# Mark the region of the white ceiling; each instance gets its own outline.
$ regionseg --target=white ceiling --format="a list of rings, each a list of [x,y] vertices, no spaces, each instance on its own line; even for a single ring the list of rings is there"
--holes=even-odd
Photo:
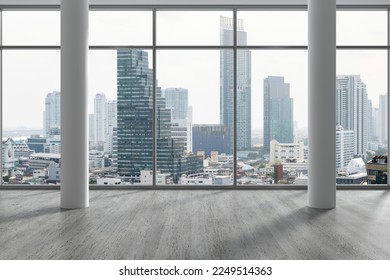
[[[90,0],[90,4],[95,5],[116,5],[114,4],[123,5],[204,5],[219,5],[223,4],[232,5],[262,5],[260,4],[269,5],[306,5],[308,0]],[[0,5],[60,5],[60,0],[0,0]],[[337,4],[342,5],[390,5],[390,0],[337,0]],[[321,2],[326,0],[317,0]]]

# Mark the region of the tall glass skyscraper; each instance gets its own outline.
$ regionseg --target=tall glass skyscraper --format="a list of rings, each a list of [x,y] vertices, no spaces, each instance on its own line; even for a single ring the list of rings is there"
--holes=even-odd
[[[264,138],[264,150],[270,152],[270,142],[274,139],[281,143],[293,143],[293,100],[290,96],[290,89],[289,84],[284,82],[284,77],[269,76],[264,81],[264,93],[263,112],[264,116],[263,119],[264,129],[263,134]]]
[[[249,149],[251,146],[251,54],[249,50],[239,50],[237,53],[237,105],[237,136],[236,134],[237,141],[236,145],[237,150]],[[233,75],[234,71],[233,66],[233,52],[229,50],[221,50],[220,57],[220,123],[224,125],[231,130],[231,136],[233,139],[233,90],[234,86]],[[220,17],[220,41],[221,45],[232,45],[233,41],[233,19],[226,17]],[[247,44],[247,34],[244,30],[243,25],[243,20],[239,19],[237,23],[237,44],[242,46]]]
[[[118,92],[117,109],[117,169],[119,175],[124,176],[131,177],[135,179],[139,177],[142,170],[153,170],[153,140],[152,136],[153,112],[153,74],[148,62],[148,53],[140,50],[121,49],[117,51],[117,88]],[[193,155],[183,156],[183,151],[172,137],[171,132],[171,110],[166,108],[165,100],[161,94],[161,88],[157,87],[156,96],[156,123],[157,153],[157,170],[163,173],[168,173],[172,174],[174,182],[178,181],[180,175],[199,172],[202,168],[203,164],[202,159]]]
[[[148,53],[140,50],[121,49],[117,51],[117,116],[118,128],[117,130],[118,174],[122,176],[139,177],[141,170],[153,170],[152,164],[153,144],[152,133],[153,111],[153,75],[152,71],[148,66]]]

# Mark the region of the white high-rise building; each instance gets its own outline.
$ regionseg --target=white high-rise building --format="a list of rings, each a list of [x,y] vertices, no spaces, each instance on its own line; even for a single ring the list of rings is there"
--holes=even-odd
[[[107,128],[105,140],[104,151],[108,153],[112,154],[114,150],[113,146],[114,144],[113,135],[114,137],[114,129],[117,128],[117,101],[115,100],[108,100],[106,106],[106,112]]]
[[[346,130],[353,130],[354,134],[354,154],[363,157],[365,157],[368,146],[368,128],[369,126],[367,112],[368,101],[366,85],[361,79],[359,75],[342,75],[336,77],[336,125],[341,125]]]
[[[387,94],[383,95],[379,95],[379,132],[378,130],[379,136],[379,140],[380,144],[388,146],[387,145],[387,141],[388,127],[387,129],[388,121],[387,114],[388,110],[388,106],[387,105],[388,101]]]
[[[192,153],[193,149],[192,139],[192,133],[193,119],[192,106],[190,106],[188,107],[187,118],[187,153]]]
[[[43,118],[43,129],[44,135],[45,137],[49,137],[51,135],[50,131],[54,130],[58,131],[61,127],[61,99],[60,92],[54,91],[52,92],[47,94],[46,98],[45,99],[45,109]]]
[[[368,99],[367,106],[367,115],[369,128],[368,129],[368,141],[374,141],[374,135],[373,118],[373,111],[372,100],[370,99]]]
[[[95,110],[93,116],[89,116],[94,122],[94,131],[93,129],[94,136],[93,141],[99,146],[103,147],[105,153],[110,153],[111,155],[114,151],[113,144],[114,146],[113,134],[114,136],[114,128],[117,128],[117,100],[107,100],[105,94],[96,94],[94,102],[94,108]]]
[[[346,168],[351,160],[354,158],[354,147],[355,149],[354,140],[354,131],[350,130],[344,130],[342,126],[336,126],[336,167],[337,171],[340,171]]]
[[[95,115],[93,114],[89,114],[89,140],[93,142],[97,141],[95,139]]]
[[[372,114],[372,121],[373,137],[375,141],[379,141],[380,122],[380,120],[379,107],[373,107]]]
[[[96,94],[94,101],[94,105],[95,125],[95,141],[96,141],[98,145],[104,145],[107,132],[107,116],[106,112],[107,104],[107,100],[105,94],[99,93],[101,94]]]

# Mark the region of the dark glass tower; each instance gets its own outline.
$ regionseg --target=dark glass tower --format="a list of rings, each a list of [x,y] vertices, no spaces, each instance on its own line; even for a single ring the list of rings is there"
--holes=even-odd
[[[153,109],[153,74],[148,62],[148,53],[141,50],[122,49],[117,51],[117,88],[118,92],[117,111],[118,118],[117,141],[118,145],[117,150],[117,166],[119,175],[134,178],[139,178],[141,170],[153,170],[153,141],[152,137]],[[161,88],[157,87],[156,96],[156,117],[157,159],[157,170],[163,173],[171,173],[173,177],[174,182],[177,182],[181,174],[189,174],[193,172],[199,172],[199,168],[202,168],[203,164],[201,159],[194,158],[195,165],[187,164],[187,161],[191,160],[188,156],[184,158],[181,146],[172,139],[171,132],[171,110],[166,108],[165,100],[161,94]],[[186,167],[193,168],[187,171]]]
[[[264,110],[263,112],[264,116],[263,120],[264,122],[264,145],[265,151],[270,152],[270,142],[274,139],[281,143],[293,143],[293,100],[290,96],[289,84],[284,82],[284,77],[270,76],[264,80],[264,104],[263,102]]]
[[[237,108],[237,150],[242,150],[251,148],[251,54],[249,50],[239,50],[237,53]],[[220,56],[220,123],[226,126],[231,132],[231,136],[233,140],[233,88],[233,75],[234,71],[233,66],[233,52],[229,50],[222,50]],[[232,18],[225,17],[221,17],[220,22],[220,42],[222,46],[227,45],[231,46],[233,43],[233,22]],[[247,34],[243,29],[243,20],[238,20],[237,25],[237,44],[242,46],[247,44]]]
[[[152,160],[153,146],[152,132],[153,110],[153,75],[152,71],[148,66],[148,54],[140,50],[134,50],[122,49],[117,51],[117,89],[118,95],[117,106],[118,128],[117,132],[118,152],[118,174],[122,176],[138,177],[141,170],[153,170]]]

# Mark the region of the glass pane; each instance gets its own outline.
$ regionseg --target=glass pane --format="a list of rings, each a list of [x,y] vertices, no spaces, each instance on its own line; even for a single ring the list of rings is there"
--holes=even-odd
[[[307,22],[307,11],[237,11],[237,18],[238,19],[237,26],[238,30],[237,39],[237,45],[307,45],[307,31],[308,27]],[[247,34],[247,35],[243,33],[243,29]],[[247,43],[243,37],[247,38]]]
[[[3,50],[3,106],[2,110],[3,118],[3,183],[8,184],[41,184],[56,183],[60,181],[59,166],[61,149],[60,134],[60,51],[44,50],[29,51]]]
[[[378,50],[373,51],[363,50],[338,50],[337,55],[336,104],[336,152],[337,184],[387,184],[387,126],[387,56],[386,51]]]
[[[233,134],[230,127],[221,124],[220,103],[220,84],[231,77],[221,77],[221,60],[224,55],[230,59],[231,66],[232,51],[193,50],[189,51],[180,50],[158,51],[157,58],[157,73],[158,83],[157,96],[158,100],[157,123],[157,167],[160,172],[156,177],[158,184],[164,184],[172,180],[174,184],[209,185],[232,185],[232,170],[233,166],[232,145]]]
[[[3,36],[2,40],[4,45],[60,45],[60,11],[2,11]]]
[[[237,57],[237,153],[238,158],[237,167],[237,184],[296,184],[307,185],[308,164],[307,160],[308,142],[307,126],[308,128],[307,51],[303,50],[285,51],[276,51],[239,50]]]
[[[89,111],[90,145],[89,163],[90,171],[90,183],[99,185],[140,184],[152,185],[152,151],[153,147],[152,134],[153,106],[153,84],[152,57],[151,52],[135,49],[121,49],[117,50],[107,50],[91,51],[89,59]]]
[[[336,24],[337,32],[337,45],[387,45],[387,11],[337,11],[337,26]]]
[[[233,37],[232,35],[228,38],[224,42],[220,41],[220,34],[223,22],[228,25],[230,18],[230,26],[232,26],[231,21],[232,15],[232,11],[157,11],[157,44],[160,45],[233,45]]]
[[[89,33],[90,39],[90,45],[152,45],[152,11],[92,11],[89,13],[90,29]]]

